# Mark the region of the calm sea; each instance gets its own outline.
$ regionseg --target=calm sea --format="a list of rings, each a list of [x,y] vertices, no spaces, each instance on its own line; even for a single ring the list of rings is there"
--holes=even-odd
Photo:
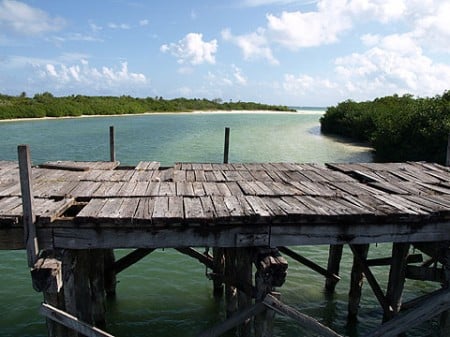
[[[370,149],[321,135],[319,121],[321,111],[304,109],[297,113],[287,114],[243,114],[203,113],[127,116],[11,122],[0,122],[0,160],[16,160],[17,144],[30,144],[33,163],[38,164],[48,160],[109,160],[109,126],[114,125],[116,136],[116,157],[125,165],[133,165],[141,161],[159,161],[164,165],[171,165],[176,162],[222,162],[224,127],[230,127],[230,162],[237,162],[367,162],[372,160]],[[205,269],[197,262],[172,250],[158,250],[118,275],[118,294],[116,300],[108,302],[108,332],[118,337],[131,336],[195,336],[206,328],[223,319],[223,303],[213,300],[211,283],[205,276]],[[323,291],[324,279],[305,267],[289,259],[289,271],[287,281],[280,289],[283,301],[327,324],[342,334],[350,336],[362,336],[381,323],[381,310],[367,284],[364,289],[359,322],[356,326],[346,326],[346,306],[352,254],[345,248],[341,273],[342,279],[332,297],[326,297]],[[37,311],[43,296],[32,289],[24,251],[0,251],[0,336],[46,336],[44,320]],[[283,317],[277,316],[275,330],[277,336],[314,336]],[[322,266],[326,266],[327,246],[307,246],[294,249]],[[404,296],[406,300],[434,289],[435,285],[407,280]],[[437,322],[428,322],[415,330],[410,336],[437,336]],[[371,247],[370,257],[385,257],[391,247],[384,244]],[[387,270],[384,266],[373,269],[381,285],[386,286]],[[127,251],[117,251],[117,255],[124,255]]]

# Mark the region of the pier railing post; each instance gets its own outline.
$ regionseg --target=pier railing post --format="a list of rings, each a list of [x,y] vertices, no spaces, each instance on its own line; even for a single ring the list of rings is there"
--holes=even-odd
[[[115,162],[116,161],[115,150],[115,139],[114,130],[114,126],[110,126],[109,131],[110,149],[110,160],[111,162]]]
[[[35,224],[35,220],[36,220],[33,208],[33,197],[31,163],[30,149],[28,145],[18,145],[18,151],[19,169],[22,200],[25,243],[27,253],[28,267],[33,268],[38,258],[39,253],[39,249]]]
[[[230,128],[226,126],[225,131],[224,149],[224,154],[223,163],[228,163],[229,161],[229,146]]]

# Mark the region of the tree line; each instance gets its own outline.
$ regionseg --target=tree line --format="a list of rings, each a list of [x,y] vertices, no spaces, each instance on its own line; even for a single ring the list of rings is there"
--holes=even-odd
[[[332,134],[350,138],[354,140],[368,143],[375,149],[375,160],[380,162],[399,161],[427,161],[445,164],[448,139],[450,131],[450,91],[445,91],[442,95],[426,98],[416,98],[408,94],[401,96],[396,95],[378,98],[372,101],[356,102],[349,100],[340,103],[336,106],[329,107],[321,119],[321,129],[324,134]]]
[[[87,115],[102,115],[135,114],[150,112],[182,112],[216,110],[226,111],[233,110],[263,110],[286,111],[295,111],[285,106],[271,105],[249,102],[223,102],[219,99],[210,100],[206,99],[189,99],[185,98],[167,99],[160,97],[137,98],[129,96],[94,96],[74,95],[62,97],[56,97],[47,92],[37,94],[32,97],[27,97],[26,92],[18,96],[13,96],[0,94],[0,119],[31,118],[76,116]]]

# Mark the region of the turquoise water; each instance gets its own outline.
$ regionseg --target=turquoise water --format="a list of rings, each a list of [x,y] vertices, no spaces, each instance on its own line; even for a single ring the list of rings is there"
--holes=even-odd
[[[116,132],[116,157],[124,165],[132,165],[142,160],[160,161],[164,166],[185,161],[222,162],[224,127],[231,127],[230,162],[262,162],[266,161],[317,162],[372,161],[369,149],[357,145],[347,144],[321,135],[319,129],[320,114],[198,114],[156,115],[109,117],[0,123],[0,160],[17,160],[16,145],[24,143],[30,144],[34,164],[50,160],[109,160],[109,126],[114,124]],[[223,303],[213,300],[211,283],[205,276],[205,269],[197,262],[172,250],[157,250],[137,264],[118,275],[117,299],[108,302],[108,331],[116,336],[195,336],[206,328],[223,319]],[[289,259],[289,274],[285,285],[280,289],[283,301],[329,325],[342,334],[350,336],[362,336],[380,323],[382,312],[367,284],[364,289],[359,323],[352,327],[346,327],[346,311],[351,253],[345,248],[341,272],[342,279],[332,297],[328,299],[323,292],[323,278],[305,267]],[[43,296],[33,291],[23,251],[0,251],[0,336],[46,336],[44,319],[36,313]],[[315,336],[299,328],[289,319],[277,316],[275,330],[277,336]],[[321,265],[326,266],[327,246],[307,246],[294,249]],[[410,299],[436,287],[422,282],[407,281],[404,299]],[[435,321],[420,326],[409,336],[435,336],[437,330]],[[384,257],[390,249],[389,245],[371,246],[371,257]],[[382,286],[386,285],[387,269],[381,267],[373,269]],[[128,251],[117,251],[119,257]]]

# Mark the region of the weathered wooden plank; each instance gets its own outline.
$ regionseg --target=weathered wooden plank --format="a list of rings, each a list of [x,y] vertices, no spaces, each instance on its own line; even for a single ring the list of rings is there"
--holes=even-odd
[[[155,202],[155,198],[140,198],[139,201],[136,211],[134,215],[134,221],[140,223],[147,223],[147,224],[151,223]]]
[[[184,218],[187,220],[199,220],[199,219],[203,220],[208,219],[207,215],[204,213],[201,201],[201,199],[196,197],[192,197],[194,198],[185,198],[183,199],[184,207]]]
[[[174,183],[176,184],[176,195],[181,196],[195,196],[194,190],[193,187],[192,182],[180,182],[182,181]]]

